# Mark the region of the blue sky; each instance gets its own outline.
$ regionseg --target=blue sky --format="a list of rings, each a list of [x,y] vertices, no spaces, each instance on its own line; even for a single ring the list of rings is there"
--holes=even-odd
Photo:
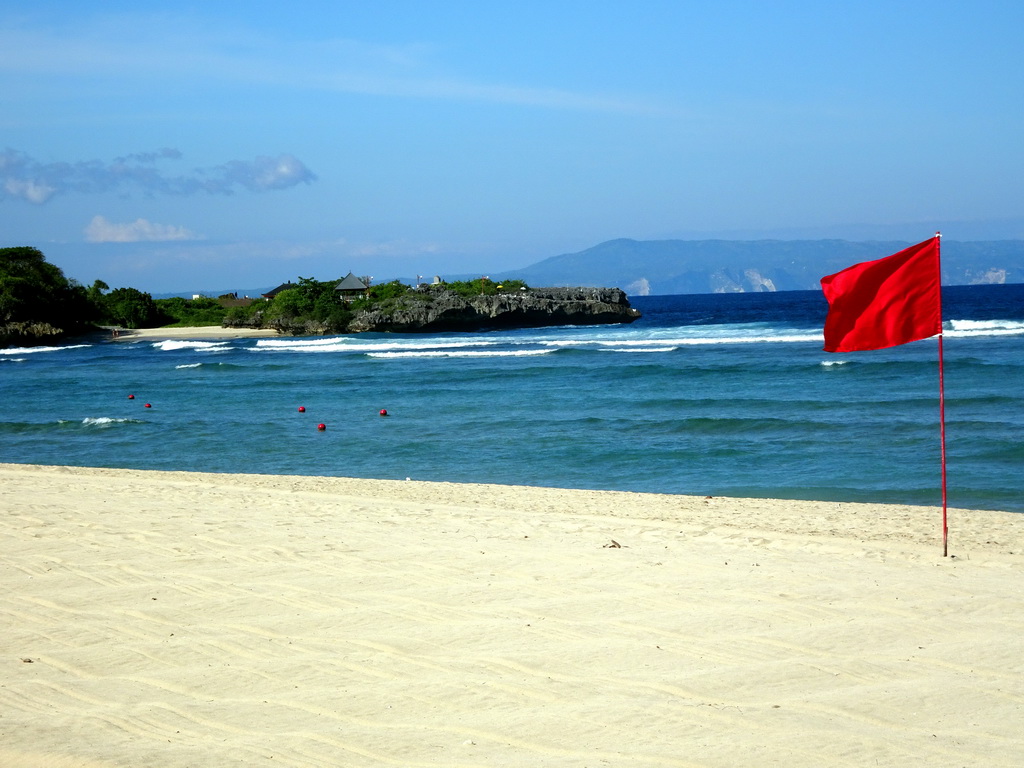
[[[161,292],[268,287],[298,276],[331,279],[351,272],[382,278],[500,272],[613,239],[812,237],[922,241],[939,227],[950,240],[1024,238],[1024,2],[1002,2],[736,2],[576,1],[460,2],[59,2],[7,0],[0,19],[0,245],[34,245],[73,278]]]

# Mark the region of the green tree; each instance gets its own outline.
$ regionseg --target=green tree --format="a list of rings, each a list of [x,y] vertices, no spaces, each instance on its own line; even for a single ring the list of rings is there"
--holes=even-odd
[[[345,332],[353,313],[335,288],[340,280],[320,281],[310,278],[299,277],[295,286],[280,292],[262,311],[264,320],[302,323],[310,321],[321,325],[334,332]],[[242,320],[246,315],[242,312],[233,312],[228,316],[232,320]]]
[[[410,286],[397,280],[369,287],[366,294],[353,299],[349,303],[350,310],[364,310],[372,307],[393,308],[404,297],[408,296],[412,290]]]
[[[369,298],[374,301],[383,301],[404,296],[412,289],[409,286],[396,280],[373,286],[368,289]]]
[[[445,284],[448,289],[460,295],[467,297],[482,295],[493,295],[498,293],[498,284],[486,277],[482,277],[469,281],[456,281]]]
[[[106,317],[115,323],[126,328],[152,327],[160,325],[162,318],[161,313],[149,293],[145,293],[129,287],[115,289],[104,296],[104,305]]]
[[[165,299],[158,299],[154,301],[165,322],[179,326],[208,326],[221,324],[227,312],[216,299],[201,297],[194,299],[186,299],[182,297],[172,297]]]
[[[42,252],[32,247],[0,248],[0,324],[15,323],[47,323],[67,331],[74,330],[92,321],[96,315],[90,306],[85,289],[75,281],[67,279],[60,268],[47,262]]]
[[[284,318],[288,319],[297,318],[309,314],[312,310],[312,306],[298,289],[291,288],[280,292],[273,299],[266,312],[267,316],[273,318]]]
[[[300,276],[295,287],[281,292],[274,299],[268,311],[269,316],[290,319],[310,319],[323,322],[344,308],[344,303],[335,288],[338,281],[320,281],[310,278],[304,278]]]
[[[102,308],[104,293],[109,290],[109,286],[104,281],[97,279],[87,290],[87,298],[98,308]]]

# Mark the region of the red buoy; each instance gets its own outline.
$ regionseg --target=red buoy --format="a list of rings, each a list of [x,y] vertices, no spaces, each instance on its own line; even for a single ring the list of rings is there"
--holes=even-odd
[[[136,398],[135,397],[134,394],[129,394],[127,398],[131,400]]]
[[[144,407],[146,408],[150,408],[152,407],[150,403],[145,403]]]
[[[388,416],[388,413],[386,409],[381,409],[379,413],[380,416],[385,417],[383,416]]]
[[[305,412],[305,410],[306,410],[304,406],[299,406],[298,408],[298,412]]]
[[[321,424],[318,424],[317,429],[320,431],[325,431],[327,426],[323,423],[319,423]]]

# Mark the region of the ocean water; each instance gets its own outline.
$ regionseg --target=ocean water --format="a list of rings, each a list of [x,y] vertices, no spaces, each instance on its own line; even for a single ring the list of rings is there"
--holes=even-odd
[[[387,334],[229,341],[85,342],[50,348],[0,350],[0,462],[150,469],[338,476],[494,483],[690,494],[882,502],[939,505],[941,497],[937,340],[925,340],[889,350],[836,355],[821,351],[826,302],[818,291],[769,294],[655,296],[632,299],[645,316],[632,325],[426,335]],[[1024,511],[1024,285],[948,287],[943,292],[949,506]]]

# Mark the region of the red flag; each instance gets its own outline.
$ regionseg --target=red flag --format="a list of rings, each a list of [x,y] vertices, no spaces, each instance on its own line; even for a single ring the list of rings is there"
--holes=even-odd
[[[941,304],[939,243],[937,236],[885,258],[853,265],[835,274],[821,278],[822,288],[829,305],[824,331],[826,352],[862,351],[886,348],[941,334]]]

